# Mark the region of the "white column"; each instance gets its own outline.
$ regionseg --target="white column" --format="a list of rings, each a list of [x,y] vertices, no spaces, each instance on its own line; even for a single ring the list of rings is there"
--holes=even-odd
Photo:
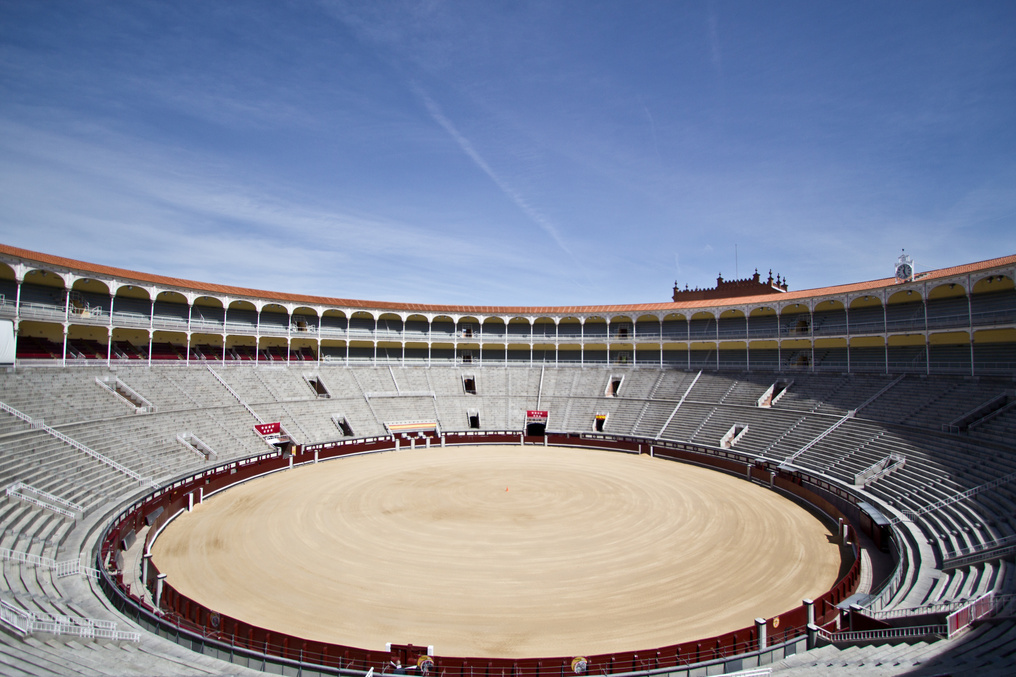
[[[969,273],[967,277],[966,293],[966,297],[968,304],[968,316],[969,338],[971,370],[971,376],[975,375],[975,371],[974,360],[975,356],[973,335],[974,331],[972,320],[972,285]]]
[[[155,300],[154,296],[151,300],[150,317],[149,336],[148,359],[148,366],[150,367],[152,363],[152,349],[154,333],[154,310]]]
[[[844,301],[845,329],[846,346],[847,356],[847,374],[851,373],[850,354],[850,339],[849,316],[848,304]]]
[[[23,281],[23,277],[18,277],[17,282],[16,296],[15,313],[16,318],[20,319],[20,300],[22,288]]]
[[[257,315],[255,333],[255,367],[259,362],[260,336],[260,317],[262,308],[255,307]]]
[[[160,608],[164,582],[167,576],[164,572],[157,575],[154,605],[157,610]]]
[[[228,335],[227,323],[228,317],[228,303],[224,303],[223,306],[224,313],[223,314],[223,329],[222,338],[223,342],[222,351],[222,361],[225,365],[226,353],[226,346]]]
[[[66,366],[66,358],[69,323],[69,301],[72,288],[68,287],[65,290],[65,315],[63,325],[63,339],[62,362],[62,366]]]
[[[882,303],[883,311],[883,334],[885,358],[885,373],[889,374],[888,345],[888,338],[887,315],[887,299],[883,293]]]

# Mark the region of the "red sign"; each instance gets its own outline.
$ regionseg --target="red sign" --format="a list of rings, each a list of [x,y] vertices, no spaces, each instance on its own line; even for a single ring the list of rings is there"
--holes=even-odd
[[[548,418],[548,411],[544,410],[527,410],[527,420],[532,421],[541,421],[541,420],[545,422]]]
[[[265,436],[275,434],[279,434],[281,431],[281,422],[274,422],[276,423],[259,424],[254,426],[255,429],[260,435]]]

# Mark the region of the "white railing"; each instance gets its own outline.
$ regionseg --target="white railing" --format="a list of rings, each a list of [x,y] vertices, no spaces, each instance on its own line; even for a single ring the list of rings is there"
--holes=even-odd
[[[997,595],[993,592],[989,592],[975,599],[963,602],[939,603],[904,609],[899,609],[877,612],[864,612],[867,617],[880,620],[897,619],[949,612],[944,625],[928,625],[867,631],[859,633],[830,633],[820,628],[820,635],[831,641],[859,641],[873,639],[899,638],[905,636],[913,637],[929,634],[938,634],[950,637],[978,620],[997,613],[1016,601],[1016,595]],[[910,635],[878,635],[866,633],[890,632],[897,631],[910,631]]]
[[[387,398],[410,397],[419,397],[436,398],[436,394],[432,391],[383,391],[381,392],[365,392],[364,395],[366,399],[375,398]]]
[[[905,517],[913,522],[922,515],[971,497],[980,493],[1014,481],[1016,478],[1016,471],[993,481],[978,486],[926,506],[916,511],[912,511],[906,510],[902,511]],[[904,520],[902,518],[898,518],[891,521],[890,524],[896,524]]]
[[[225,381],[210,365],[206,365],[207,369],[248,412],[256,419],[259,424],[264,424],[265,422],[239,395],[236,391],[229,386]]]
[[[63,434],[40,421],[36,421],[2,402],[0,402],[0,408],[30,423],[33,429],[40,429],[84,453],[137,481],[146,488],[157,488],[158,484],[150,478],[145,477],[134,471],[110,459]]]
[[[17,607],[4,600],[0,600],[0,618],[24,635],[40,632],[59,635],[69,635],[89,639],[106,639],[114,641],[123,641],[140,642],[140,632],[118,631],[115,622],[96,619],[70,617],[29,611]]]
[[[854,410],[855,412],[863,409],[881,396],[905,378],[905,374],[901,375],[885,386],[872,396],[865,401]]]
[[[23,636],[31,633],[33,628],[31,615],[26,611],[10,604],[4,600],[0,600],[0,620],[16,630]]]
[[[949,559],[982,552],[988,550],[1009,545],[1016,544],[1016,535],[1011,535],[1006,537],[983,543],[979,545],[971,546],[958,549],[950,553],[946,558]]]
[[[150,327],[151,323],[151,317],[147,315],[136,314],[125,311],[115,311],[113,314],[113,319],[112,321],[115,326],[126,326],[146,328]]]
[[[686,390],[657,435],[656,434],[655,439],[659,440],[671,422],[697,382],[701,376],[702,372],[701,369],[696,375],[692,382]]]
[[[57,578],[61,578],[76,575],[84,575],[98,581],[100,570],[82,565],[78,559],[55,562],[57,563],[55,569]]]
[[[995,610],[995,597],[994,592],[989,592],[976,599],[969,602],[965,605],[949,614],[946,620],[948,628],[948,636],[950,637],[955,633],[980,619],[993,614]]]
[[[17,481],[8,486],[6,490],[6,495],[32,504],[76,520],[79,514],[85,513],[84,507],[70,501]],[[33,493],[37,496],[32,496],[25,492]]]
[[[730,448],[737,444],[738,441],[745,436],[750,426],[746,423],[735,423],[720,440],[720,446],[723,448]]]
[[[124,400],[131,406],[135,408],[136,413],[150,413],[155,412],[156,408],[150,401],[121,380],[117,377],[106,377],[104,378],[96,376],[95,380],[98,384],[116,396]],[[119,390],[127,392],[131,397],[125,397]],[[113,385],[110,385],[109,381],[113,381]]]
[[[34,554],[3,548],[0,551],[0,558],[4,561],[13,561],[38,566],[49,569],[55,569],[57,564],[55,560]]]
[[[32,302],[21,301],[19,309],[19,313],[28,315],[61,316],[65,316],[65,309],[62,303],[58,306],[56,305]]]
[[[213,459],[217,459],[217,453],[199,438],[191,432],[185,432],[177,435],[176,439],[188,449],[206,460]]]
[[[25,414],[2,402],[0,402],[0,410],[5,411],[26,422],[34,426],[33,419]]]
[[[874,619],[880,620],[906,618],[941,613],[951,612],[967,604],[967,602],[945,602],[925,605],[917,607],[890,609],[891,610],[873,611],[864,610],[864,615]]]
[[[866,641],[883,641],[902,640],[933,635],[948,636],[948,626],[944,624],[928,625],[860,631],[852,631],[830,632],[822,628],[817,629],[818,635],[827,641],[833,643],[852,643]]]
[[[997,614],[1005,612],[1012,614],[1013,608],[1012,610],[1013,605],[1016,605],[1016,594],[994,594],[994,613]]]
[[[9,561],[32,565],[45,569],[55,571],[58,578],[81,574],[98,579],[99,570],[82,565],[78,559],[59,561],[46,557],[4,548],[0,550],[0,560]]]
[[[854,416],[857,410],[849,410],[844,416],[800,449],[785,459],[780,464],[780,469],[786,469],[792,466],[792,462],[800,456],[816,445],[826,437]]]
[[[904,467],[906,459],[904,455],[893,451],[889,455],[860,472],[855,475],[854,480],[854,486],[864,487],[878,479]]]

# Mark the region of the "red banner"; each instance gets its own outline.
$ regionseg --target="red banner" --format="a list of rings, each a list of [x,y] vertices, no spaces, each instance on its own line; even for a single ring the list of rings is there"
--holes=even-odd
[[[260,435],[265,436],[275,434],[279,434],[281,431],[281,422],[274,422],[276,423],[259,424],[254,426],[255,429]]]
[[[536,422],[543,421],[545,422],[548,418],[548,411],[544,410],[527,410],[526,417],[527,415],[527,421],[534,421]]]

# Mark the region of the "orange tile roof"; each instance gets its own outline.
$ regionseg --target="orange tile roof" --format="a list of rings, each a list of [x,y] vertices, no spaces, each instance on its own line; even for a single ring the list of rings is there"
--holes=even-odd
[[[0,253],[52,267],[93,274],[187,291],[203,292],[242,298],[378,310],[430,312],[483,315],[530,315],[546,313],[557,315],[586,315],[664,311],[674,311],[749,305],[759,303],[769,305],[790,300],[815,298],[885,288],[895,286],[895,278],[890,278],[819,288],[764,295],[678,302],[672,301],[653,303],[588,306],[462,306],[435,304],[403,303],[337,298],[286,293],[201,282],[89,263],[0,244]],[[993,259],[920,273],[918,281],[927,281],[1016,264],[1016,254]]]

